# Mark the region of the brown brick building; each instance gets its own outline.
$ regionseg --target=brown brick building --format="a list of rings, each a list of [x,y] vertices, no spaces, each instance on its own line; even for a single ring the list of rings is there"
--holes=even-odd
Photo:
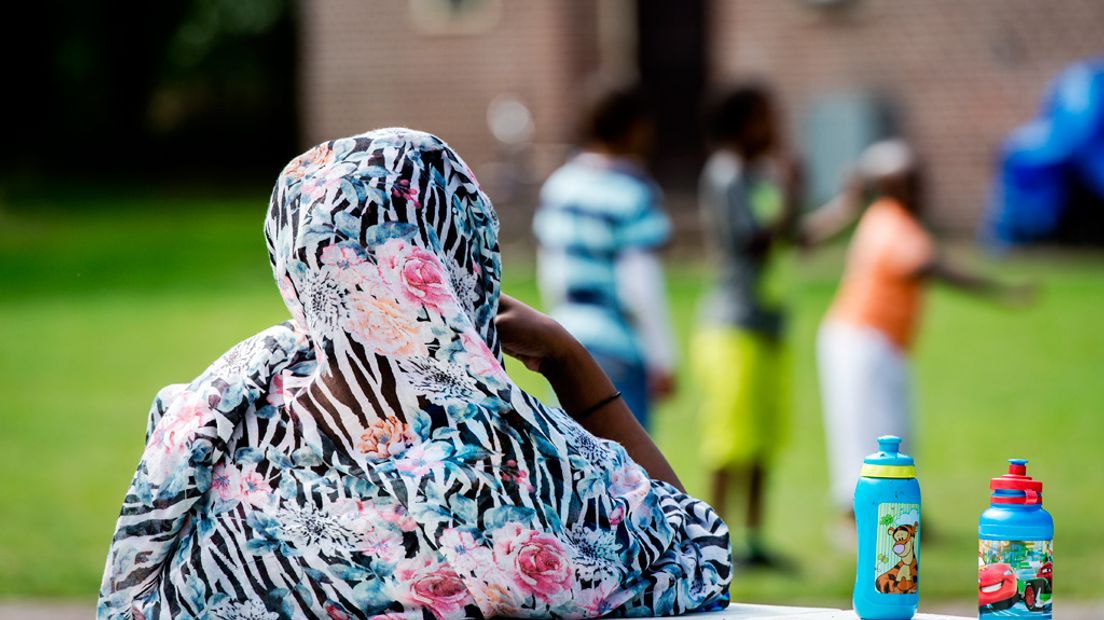
[[[461,13],[455,24],[434,21],[432,7],[437,4],[446,18],[450,2],[327,0],[303,3],[300,104],[303,116],[304,140],[307,144],[376,127],[402,125],[434,132],[450,142],[478,172],[503,155],[486,122],[488,106],[498,95],[509,94],[524,103],[532,113],[534,155],[541,170],[548,170],[564,157],[577,102],[574,89],[597,65],[597,12],[590,2],[543,0],[528,2],[492,1],[467,2],[476,9]],[[419,6],[430,6],[428,18]]]
[[[1031,117],[1048,79],[1072,61],[1104,53],[1104,0],[706,0],[679,2],[656,0],[328,0],[303,3],[300,102],[306,143],[382,125],[402,124],[428,129],[446,137],[479,171],[513,155],[497,144],[486,125],[487,106],[496,96],[509,92],[530,109],[534,123],[528,168],[533,178],[545,173],[562,158],[570,141],[581,84],[593,73],[638,74],[661,99],[661,134],[671,145],[661,168],[668,173],[673,210],[688,210],[693,168],[701,157],[694,115],[705,89],[745,76],[768,79],[783,97],[795,134],[802,136],[817,101],[829,93],[848,91],[878,93],[897,120],[896,127],[915,141],[930,163],[933,223],[967,233],[981,216],[995,152],[1007,131]]]

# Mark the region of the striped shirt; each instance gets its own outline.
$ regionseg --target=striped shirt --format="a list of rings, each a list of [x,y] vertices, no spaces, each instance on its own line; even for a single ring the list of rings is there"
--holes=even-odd
[[[540,245],[539,266],[542,292],[553,316],[588,349],[630,361],[643,361],[645,357],[637,331],[623,300],[618,296],[617,262],[619,257],[634,250],[655,250],[670,238],[670,221],[660,206],[660,192],[654,182],[637,166],[629,162],[593,153],[583,153],[568,161],[547,180],[541,191],[539,208],[534,220],[534,233]]]

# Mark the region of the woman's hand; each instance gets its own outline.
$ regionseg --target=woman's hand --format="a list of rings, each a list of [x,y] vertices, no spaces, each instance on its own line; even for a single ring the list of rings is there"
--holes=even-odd
[[[578,345],[577,341],[554,319],[503,293],[500,297],[496,325],[503,352],[521,361],[528,369],[545,374],[561,363],[569,351]]]
[[[496,323],[502,348],[505,353],[523,362],[527,368],[541,373],[548,381],[565,411],[572,415],[590,411],[580,422],[585,429],[598,436],[622,443],[632,459],[647,470],[650,477],[667,482],[683,491],[683,486],[669,464],[620,398],[608,399],[617,391],[604,372],[581,344],[553,319],[506,295],[501,295]],[[607,403],[593,410],[595,404]]]

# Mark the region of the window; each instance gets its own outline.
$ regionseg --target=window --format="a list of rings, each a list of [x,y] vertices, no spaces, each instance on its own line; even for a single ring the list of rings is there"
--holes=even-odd
[[[428,34],[478,34],[493,29],[500,19],[502,7],[501,0],[409,0],[410,17],[415,29]]]

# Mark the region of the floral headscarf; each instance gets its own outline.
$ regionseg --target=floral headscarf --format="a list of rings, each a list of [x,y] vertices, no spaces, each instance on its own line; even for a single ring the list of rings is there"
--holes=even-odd
[[[143,456],[124,503],[107,561],[98,613],[101,618],[380,618],[596,617],[602,615],[669,615],[724,606],[731,571],[727,530],[709,506],[647,476],[618,444],[593,437],[560,410],[546,407],[514,385],[503,369],[495,328],[500,276],[496,214],[466,165],[437,137],[405,129],[385,129],[322,144],[289,163],[276,183],[265,229],[274,275],[293,319],[234,346],[191,385],[166,387],[154,402]]]

